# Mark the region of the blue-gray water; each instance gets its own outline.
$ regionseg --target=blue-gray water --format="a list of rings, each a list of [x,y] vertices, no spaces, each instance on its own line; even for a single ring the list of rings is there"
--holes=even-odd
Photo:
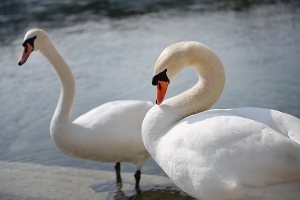
[[[60,92],[60,84],[57,74],[48,61],[38,52],[33,52],[25,65],[20,68],[17,63],[22,51],[22,40],[27,30],[38,27],[46,30],[57,49],[69,65],[75,77],[77,93],[72,113],[72,119],[105,102],[123,99],[155,100],[155,89],[151,84],[153,65],[164,48],[174,43],[187,40],[199,41],[211,47],[220,57],[225,67],[226,77],[226,84],[223,94],[213,108],[226,108],[251,106],[269,108],[288,113],[300,118],[300,3],[295,1],[271,1],[260,3],[249,1],[188,1],[184,4],[179,1],[125,1],[84,1],[80,4],[75,1],[62,1],[53,5],[45,1],[0,1],[0,66],[0,160],[15,162],[31,162],[48,165],[79,167],[93,169],[114,170],[112,164],[98,163],[69,157],[60,152],[52,142],[49,132],[49,126]],[[187,89],[197,82],[197,76],[192,69],[185,69],[169,87],[167,97],[173,96]],[[143,167],[142,173],[166,176],[151,158]],[[121,170],[134,173],[134,166],[124,163]]]

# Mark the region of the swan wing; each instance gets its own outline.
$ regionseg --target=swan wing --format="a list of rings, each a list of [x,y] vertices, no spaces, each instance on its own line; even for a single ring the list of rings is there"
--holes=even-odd
[[[91,128],[94,130],[98,130],[104,133],[109,132],[114,129],[122,129],[121,132],[128,132],[125,130],[131,130],[135,129],[140,130],[142,122],[148,110],[154,105],[150,102],[133,100],[125,100],[123,101],[114,101],[106,103],[93,109],[77,118],[73,123],[78,124],[82,126],[87,128]]]
[[[295,141],[300,144],[300,120],[297,118],[291,115],[274,110],[262,108],[244,107],[245,108],[240,108],[230,109],[226,111],[228,112],[238,116],[254,120],[260,122],[281,133]]]
[[[157,140],[157,146],[155,159],[172,180],[181,188],[190,194],[195,196],[207,194],[212,200],[234,190],[236,195],[243,192],[253,192],[253,188],[266,188],[271,185],[276,186],[280,185],[281,190],[285,184],[294,189],[300,187],[300,144],[288,136],[291,135],[289,127],[297,126],[293,123],[299,123],[299,119],[289,123],[289,122],[282,123],[284,128],[278,127],[282,119],[287,119],[286,114],[282,114],[282,118],[278,120],[279,113],[264,110],[262,111],[269,114],[264,117],[273,116],[273,121],[261,118],[261,122],[255,121],[255,117],[246,118],[246,114],[242,115],[242,110],[211,110],[188,117],[180,121],[165,134]],[[268,121],[269,123],[263,125],[262,121]],[[281,132],[278,130],[286,130],[286,132]],[[293,132],[293,136],[298,135]],[[274,129],[276,124],[277,130]]]
[[[142,164],[150,157],[144,146],[142,141],[141,130],[141,124],[147,112],[153,105],[151,102],[128,100],[124,101],[115,101],[107,103],[95,108],[73,121],[72,137],[67,140],[63,140],[64,143],[76,144],[72,150],[67,155],[73,154],[81,158],[103,162],[132,162],[139,168],[141,168]]]

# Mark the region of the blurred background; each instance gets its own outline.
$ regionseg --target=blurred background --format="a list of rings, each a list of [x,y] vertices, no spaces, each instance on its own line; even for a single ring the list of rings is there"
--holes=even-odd
[[[264,1],[248,0],[114,0],[56,0],[52,1],[40,0],[0,0],[0,148],[0,160],[14,162],[30,162],[46,165],[69,166],[79,168],[98,169],[114,171],[113,164],[99,163],[69,157],[60,152],[52,141],[49,132],[49,125],[60,94],[60,84],[57,74],[48,61],[39,53],[33,53],[23,66],[19,67],[17,63],[23,49],[21,45],[26,32],[32,28],[40,28],[46,31],[59,52],[69,65],[75,77],[77,93],[72,113],[72,120],[91,109],[108,101],[127,99],[134,99],[154,101],[155,89],[151,84],[154,63],[162,51],[168,46],[177,42],[191,40],[201,42],[212,48],[222,60],[226,74],[226,84],[223,94],[213,108],[253,107],[271,108],[300,117],[300,1],[292,0],[268,0]],[[170,86],[166,98],[173,96],[193,86],[197,81],[196,71],[186,68]],[[153,175],[166,176],[151,158],[143,167],[142,173]],[[122,164],[122,171],[134,173],[134,167],[130,164]]]

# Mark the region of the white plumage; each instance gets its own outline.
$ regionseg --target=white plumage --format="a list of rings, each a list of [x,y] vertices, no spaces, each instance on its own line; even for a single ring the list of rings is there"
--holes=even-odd
[[[71,71],[67,64],[57,51],[44,31],[37,29],[31,29],[25,36],[23,45],[24,51],[19,61],[19,65],[24,64],[32,51],[40,50],[43,55],[49,60],[59,75],[61,82],[61,95],[50,125],[50,133],[53,140],[58,148],[67,155],[90,160],[102,162],[116,162],[116,168],[117,182],[121,183],[120,168],[120,162],[130,162],[134,164],[136,168],[135,179],[136,177],[136,183],[135,187],[139,189],[140,171],[144,163],[150,156],[143,144],[141,136],[141,125],[146,112],[154,105],[150,102],[140,101],[117,101],[104,104],[90,111],[71,122],[70,116],[75,96],[75,82]]]
[[[143,122],[142,129],[143,141],[148,151],[154,159],[176,185],[189,194],[201,200],[250,199],[300,199],[300,120],[288,114],[273,110],[260,108],[209,109],[221,95],[225,81],[225,76],[223,66],[220,60],[211,49],[200,43],[194,42],[183,42],[171,46],[162,52],[155,65],[153,83],[158,79],[157,88],[158,92],[158,99],[160,98],[163,84],[160,79],[166,68],[166,75],[171,82],[182,68],[190,66],[195,68],[199,74],[199,82],[191,89],[179,95],[164,101],[161,105],[154,106],[147,114]]]

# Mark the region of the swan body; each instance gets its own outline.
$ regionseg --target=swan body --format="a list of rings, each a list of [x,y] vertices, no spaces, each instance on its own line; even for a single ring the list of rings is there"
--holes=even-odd
[[[152,84],[157,85],[157,105],[150,109],[143,121],[142,130],[143,141],[149,153],[175,184],[193,197],[203,200],[234,199],[279,199],[300,199],[300,120],[294,116],[270,109],[257,108],[209,109],[221,95],[225,82],[225,75],[222,63],[215,53],[203,44],[195,42],[183,42],[172,45],[163,51],[155,65]],[[167,86],[184,67],[194,67],[199,74],[199,81],[194,87],[179,95],[163,101]]]
[[[117,182],[121,182],[120,169],[120,162],[132,162],[136,167],[136,188],[139,188],[140,171],[144,163],[150,156],[143,144],[141,136],[141,125],[144,117],[148,110],[153,106],[151,102],[141,101],[117,101],[106,103],[90,111],[71,122],[70,116],[75,96],[75,82],[71,70],[52,44],[47,34],[43,30],[37,29],[31,29],[25,36],[23,45],[24,51],[19,61],[19,65],[24,64],[32,51],[40,50],[43,55],[49,60],[59,75],[61,82],[61,92],[59,101],[50,124],[50,133],[53,140],[57,147],[64,153],[70,156],[101,162],[115,162],[116,166]]]
[[[145,160],[149,159],[149,155],[145,150],[141,136],[141,125],[144,117],[148,110],[152,107],[152,103],[148,102],[129,100],[123,101],[115,101],[106,103],[84,114],[73,121],[71,129],[65,132],[71,134],[66,138],[65,134],[61,134],[59,130],[52,130],[52,137],[59,149],[66,154],[72,156],[100,162],[131,162],[140,170]],[[50,127],[53,128],[58,125],[54,125]]]

